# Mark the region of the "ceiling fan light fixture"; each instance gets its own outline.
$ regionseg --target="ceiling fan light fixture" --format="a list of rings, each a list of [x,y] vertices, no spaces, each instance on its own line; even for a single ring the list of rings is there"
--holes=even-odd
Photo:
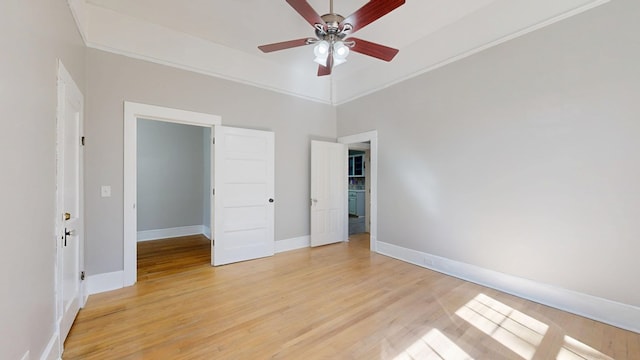
[[[334,53],[333,51],[334,57],[334,65],[336,66],[346,62],[346,59],[349,54],[350,50],[349,47],[344,44],[345,43],[341,41],[334,43]]]
[[[327,59],[329,54],[330,44],[326,41],[322,40],[317,42],[314,48],[314,53],[315,57],[314,62],[324,66],[327,62]]]
[[[333,66],[335,67],[342,64],[346,62],[347,60],[342,58],[338,58],[334,56],[334,61]]]
[[[327,56],[323,57],[316,57],[314,58],[314,62],[320,65],[325,66],[327,61]]]
[[[326,59],[329,53],[330,45],[328,41],[323,40],[317,42],[314,48],[314,53],[316,57],[323,57]]]
[[[327,64],[327,59],[330,53],[333,53],[333,66],[336,66],[345,63],[350,51],[348,46],[341,41],[337,41],[332,44],[325,40],[317,42],[314,48],[314,56],[315,54],[314,62],[324,66]],[[331,48],[333,48],[333,52],[331,52]]]

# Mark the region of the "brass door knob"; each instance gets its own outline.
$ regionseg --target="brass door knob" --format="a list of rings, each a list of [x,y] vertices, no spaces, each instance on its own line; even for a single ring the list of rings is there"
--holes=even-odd
[[[66,220],[70,220],[71,218],[71,214],[67,212],[64,214],[64,219]]]

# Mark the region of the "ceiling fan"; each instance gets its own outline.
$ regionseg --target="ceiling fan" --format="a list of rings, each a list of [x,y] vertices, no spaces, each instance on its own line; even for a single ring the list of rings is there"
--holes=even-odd
[[[258,46],[260,50],[266,53],[302,46],[315,44],[314,51],[315,57],[314,61],[319,64],[318,76],[330,75],[333,67],[345,62],[350,50],[379,59],[390,62],[400,50],[349,36],[404,4],[406,0],[371,0],[355,12],[347,17],[334,13],[333,8],[333,0],[330,0],[330,13],[320,16],[306,0],[286,0],[306,21],[314,27],[316,38],[305,38],[264,45]]]

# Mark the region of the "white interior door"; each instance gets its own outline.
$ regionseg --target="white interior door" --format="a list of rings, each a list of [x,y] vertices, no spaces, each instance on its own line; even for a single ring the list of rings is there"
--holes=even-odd
[[[214,221],[212,255],[212,264],[216,266],[274,255],[275,248],[274,231],[274,132],[215,126],[214,175]]]
[[[311,233],[310,240],[311,246],[319,246],[344,241],[347,216],[346,212],[347,186],[347,158],[348,150],[346,145],[342,144],[317,141],[312,141],[311,146]]]
[[[57,281],[56,285],[61,344],[65,340],[79,310],[83,303],[83,296],[81,274],[83,263],[84,224],[83,211],[83,162],[82,139],[83,109],[83,97],[80,91],[64,67],[60,64],[58,88],[57,145],[57,213],[56,217],[57,239]]]

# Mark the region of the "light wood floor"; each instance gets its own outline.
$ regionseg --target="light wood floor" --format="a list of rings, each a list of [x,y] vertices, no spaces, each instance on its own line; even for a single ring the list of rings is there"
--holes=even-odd
[[[92,296],[80,313],[65,344],[64,359],[465,359],[640,359],[640,335],[586,319],[370,252],[367,236],[354,237],[350,242],[288,252],[268,258],[214,268],[209,265],[209,240],[197,236],[143,243],[139,244],[139,278],[136,286]]]

